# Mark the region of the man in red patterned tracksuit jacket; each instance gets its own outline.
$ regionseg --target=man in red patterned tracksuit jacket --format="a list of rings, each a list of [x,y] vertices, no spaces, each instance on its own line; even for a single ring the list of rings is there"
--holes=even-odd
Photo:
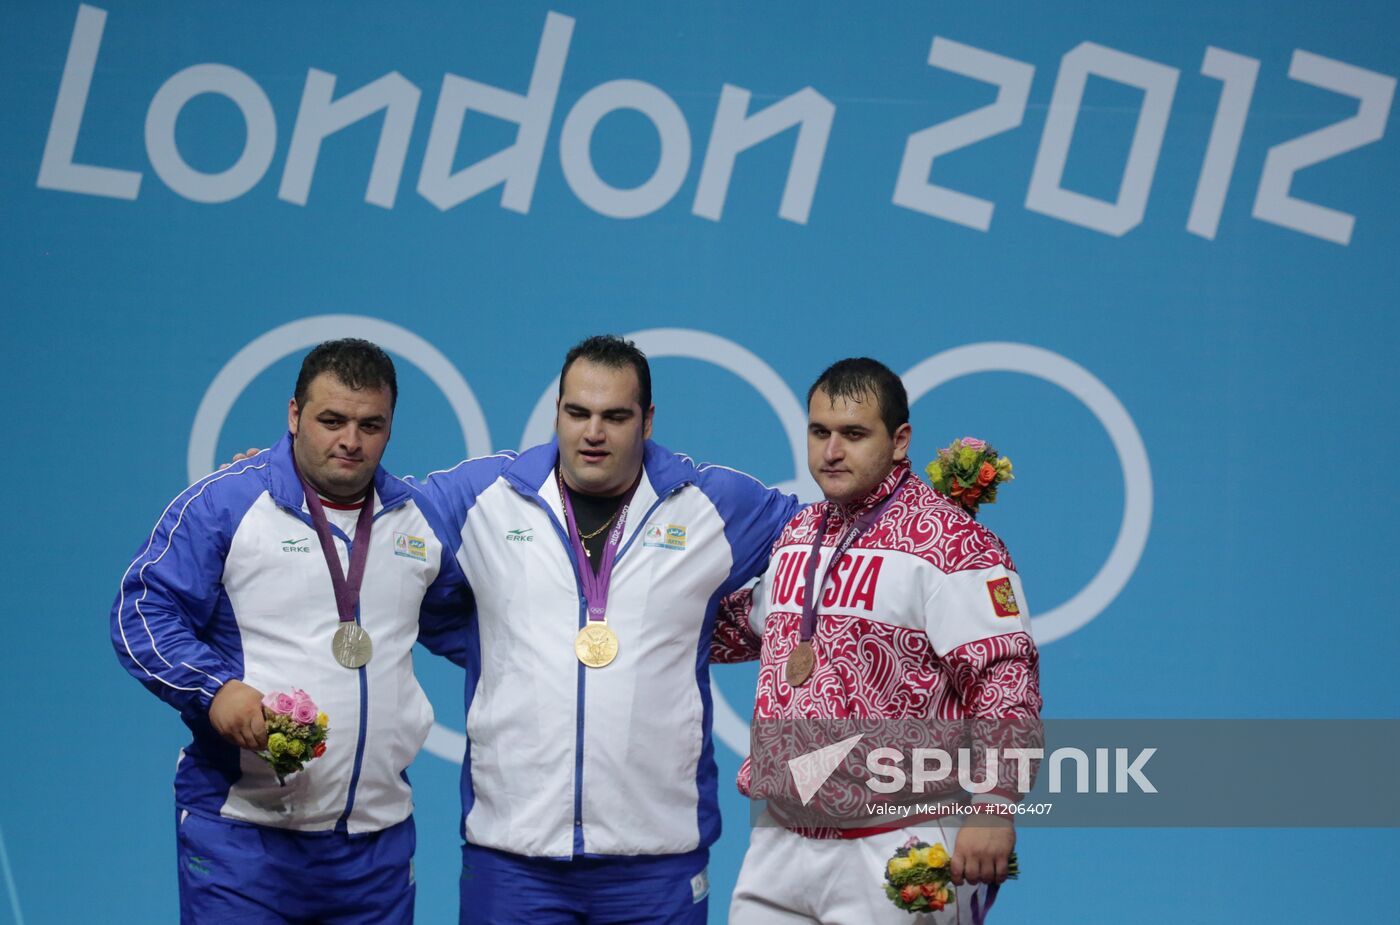
[[[755,708],[755,754],[773,743],[762,743],[759,729],[848,722],[853,730],[891,729],[873,720],[934,721],[992,720],[1039,723],[1038,659],[1017,576],[1004,544],[963,509],[912,475],[907,457],[911,431],[905,389],[896,375],[874,359],[842,359],[822,373],[809,392],[809,469],[827,499],[802,511],[787,525],[757,586],[727,599],[715,634],[712,661],[742,661],[762,654]],[[755,827],[729,912],[732,925],[911,923],[884,893],[885,864],[911,835],[948,849],[957,893],[936,921],[972,921],[970,906],[978,885],[1002,882],[1016,837],[1008,816],[983,815],[975,825],[958,826],[958,817],[871,818],[865,825],[796,825],[782,811],[787,763],[799,750],[765,762],[747,758],[738,778],[741,792],[769,802],[769,813]],[[996,788],[972,797],[973,804],[1017,799],[1015,764],[1001,764]],[[873,795],[863,782],[847,776],[848,807]],[[828,807],[842,804],[841,782],[833,778],[822,797]],[[804,634],[803,607],[809,581],[818,587]],[[930,799],[955,799],[953,780]],[[809,570],[807,559],[819,547],[818,568]],[[846,549],[827,573],[833,554]],[[914,745],[908,739],[879,745]]]

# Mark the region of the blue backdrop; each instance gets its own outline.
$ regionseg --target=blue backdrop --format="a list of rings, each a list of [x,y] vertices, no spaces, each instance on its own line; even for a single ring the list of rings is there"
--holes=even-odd
[[[987,437],[1015,460],[1018,478],[984,519],[1013,549],[1038,623],[1047,717],[1397,717],[1392,661],[1400,635],[1386,554],[1398,541],[1394,488],[1400,229],[1392,116],[1400,19],[1392,2],[1155,5],[1147,2],[844,4],[397,3],[202,4],[9,2],[0,9],[5,158],[0,163],[5,393],[15,398],[4,549],[6,754],[0,769],[1,922],[75,922],[98,902],[104,922],[169,921],[176,913],[170,778],[184,727],[115,665],[107,638],[107,613],[121,571],[166,502],[215,460],[279,437],[299,355],[322,338],[356,333],[382,342],[400,359],[401,399],[387,465],[411,474],[540,437],[561,354],[589,332],[632,333],[654,358],[658,440],[811,494],[802,461],[800,397],[822,365],[842,355],[873,354],[907,377],[919,461],[964,432]],[[997,918],[1022,921],[1258,921],[1295,914],[1354,921],[1381,919],[1400,839],[1395,830],[1025,830],[1021,834],[1022,880],[1003,892]],[[414,767],[419,827],[419,922],[451,921],[456,909],[458,766],[446,759],[463,725],[459,673],[425,655],[418,661],[441,725]],[[736,772],[755,674],[717,669],[721,777]],[[747,806],[726,786],[727,832],[714,853],[712,921],[721,922],[747,837]],[[1366,788],[1322,781],[1301,799],[1364,799]]]

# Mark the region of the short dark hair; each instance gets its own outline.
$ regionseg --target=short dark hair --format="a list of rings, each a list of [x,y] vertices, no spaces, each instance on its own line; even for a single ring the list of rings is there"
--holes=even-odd
[[[391,408],[396,405],[397,387],[395,367],[391,359],[380,347],[366,340],[355,338],[346,338],[323,342],[311,350],[304,359],[296,382],[294,396],[299,409],[304,406],[311,382],[321,373],[329,373],[353,390],[367,389],[376,390],[387,387],[391,394]]]
[[[616,335],[596,335],[587,338],[577,344],[567,352],[561,371],[559,382],[559,394],[562,399],[565,378],[570,368],[576,360],[583,359],[609,368],[620,369],[630,365],[635,370],[639,385],[639,400],[643,415],[652,405],[651,374],[646,356],[633,342]]]
[[[808,405],[819,388],[832,399],[842,398],[851,401],[861,401],[868,395],[875,396],[881,417],[890,435],[909,420],[907,392],[900,378],[882,363],[866,356],[839,360],[825,369],[807,391]]]

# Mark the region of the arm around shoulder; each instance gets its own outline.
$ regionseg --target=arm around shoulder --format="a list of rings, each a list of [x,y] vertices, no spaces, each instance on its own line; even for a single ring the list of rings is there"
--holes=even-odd
[[[710,648],[711,663],[730,664],[756,660],[761,656],[762,640],[750,627],[750,617],[753,607],[754,588],[746,587],[725,597],[720,602]]]
[[[729,581],[723,590],[726,594],[734,592],[762,573],[766,568],[773,548],[787,524],[802,507],[796,496],[766,486],[758,480],[740,471],[718,466],[700,466],[700,487],[715,505],[724,521],[725,534],[733,554],[733,565]]]

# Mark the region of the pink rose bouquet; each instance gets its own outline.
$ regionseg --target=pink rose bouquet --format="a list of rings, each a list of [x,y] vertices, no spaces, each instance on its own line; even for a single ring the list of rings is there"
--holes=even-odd
[[[296,689],[290,694],[275,691],[267,693],[262,700],[262,704],[268,736],[267,748],[257,754],[271,765],[282,786],[290,774],[303,770],[306,763],[325,754],[328,729],[328,717],[324,712],[320,712],[311,697],[304,690]]]

